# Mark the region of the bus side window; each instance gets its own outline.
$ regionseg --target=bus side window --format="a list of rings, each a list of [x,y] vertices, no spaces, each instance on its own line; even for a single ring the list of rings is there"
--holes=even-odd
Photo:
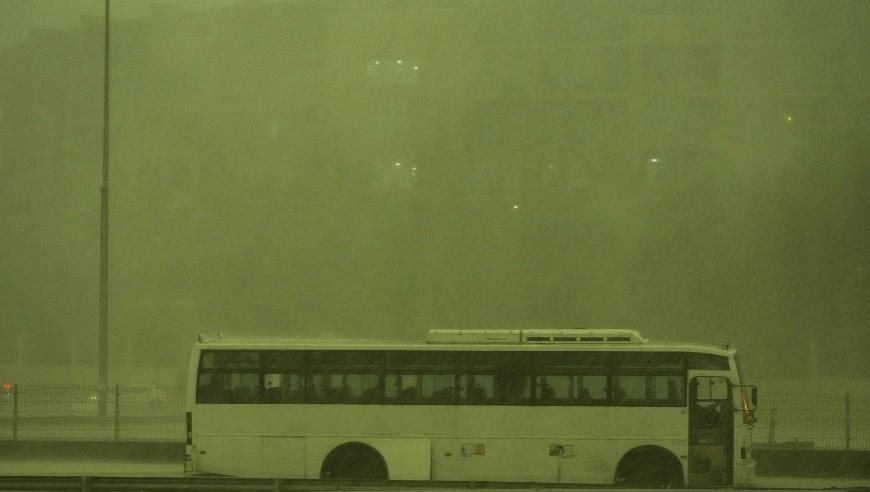
[[[282,401],[286,403],[304,403],[306,400],[306,391],[305,378],[303,374],[298,373],[294,374],[284,374],[283,400]]]
[[[592,404],[606,401],[607,393],[607,377],[604,375],[580,375],[575,377],[576,386],[575,399],[582,404]]]
[[[530,402],[531,385],[529,384],[530,380],[530,376],[523,374],[518,374],[509,373],[505,374],[500,374],[497,379],[498,395],[499,403],[509,405],[524,405]]]
[[[385,395],[387,400],[399,404],[415,404],[420,402],[421,393],[419,386],[419,376],[415,374],[388,374],[385,379]]]
[[[232,373],[230,376],[232,390],[231,391],[230,403],[240,403],[247,404],[256,402],[258,398],[259,386],[259,375],[254,373]]]
[[[686,404],[685,395],[685,378],[677,375],[655,375],[649,377],[649,396],[651,404],[673,406],[683,406]]]
[[[322,394],[323,400],[328,403],[340,403],[345,399],[346,389],[344,383],[344,375],[340,374],[329,374],[324,376],[325,387]]]
[[[375,403],[379,400],[380,384],[379,376],[375,374],[346,374],[347,384],[346,401],[350,402],[367,403]]]
[[[621,404],[630,405],[643,404],[646,400],[646,395],[647,391],[646,384],[646,376],[640,375],[614,375],[611,381],[611,401],[615,404]]]
[[[264,389],[260,399],[261,403],[280,403],[283,399],[283,393],[282,374],[264,374]]]
[[[225,374],[217,373],[201,373],[198,378],[197,395],[197,403],[228,403],[231,395],[227,389],[227,378]]]
[[[474,404],[487,404],[492,402],[494,383],[494,375],[475,374],[471,375],[464,374],[459,377],[460,399],[461,403]]]
[[[454,384],[455,376],[451,374],[424,374],[422,377],[422,396],[427,403],[438,404],[447,404],[454,403]]]
[[[301,403],[305,401],[305,392],[304,379],[301,374],[290,374],[270,373],[264,375],[264,390],[260,400],[263,403],[277,404],[278,403]]]
[[[337,398],[342,386],[341,380],[337,381],[335,376],[341,377],[341,375],[320,373],[311,375],[308,396],[309,402],[328,403],[333,402]]]
[[[536,377],[536,401],[541,404],[550,405],[566,404],[569,400],[570,396],[570,376],[566,375],[548,375],[546,376],[540,376]]]

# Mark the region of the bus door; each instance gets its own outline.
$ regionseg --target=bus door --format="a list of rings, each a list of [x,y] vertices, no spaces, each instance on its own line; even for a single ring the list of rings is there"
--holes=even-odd
[[[689,487],[706,486],[723,486],[732,484],[733,462],[734,420],[730,381],[725,375],[690,371],[688,384],[689,426],[689,475],[688,483]]]

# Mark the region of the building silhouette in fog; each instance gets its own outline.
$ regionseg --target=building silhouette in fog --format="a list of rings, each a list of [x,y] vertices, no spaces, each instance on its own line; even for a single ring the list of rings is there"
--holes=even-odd
[[[183,377],[190,343],[198,332],[420,336],[427,327],[632,326],[670,338],[717,339],[719,332],[780,364],[746,361],[754,369],[792,374],[815,356],[820,374],[867,372],[867,319],[857,306],[868,282],[853,269],[867,263],[866,248],[841,248],[857,228],[870,229],[850,214],[863,203],[856,159],[868,157],[861,120],[868,96],[866,12],[855,2],[831,10],[773,2],[714,4],[551,2],[545,5],[498,1],[455,2],[313,1],[240,2],[238,6],[195,12],[155,4],[150,17],[113,22],[111,44],[110,380],[173,382]],[[17,349],[0,367],[19,381],[34,377],[30,365],[47,366],[45,378],[90,381],[96,370],[99,169],[102,103],[102,18],[87,18],[76,30],[34,32],[29,41],[0,52],[0,209],[5,245],[2,337]],[[832,211],[825,200],[805,200],[819,182],[841,192]],[[781,353],[783,339],[813,340],[817,353]],[[849,344],[818,334],[848,333]],[[817,163],[842,162],[836,173]],[[847,62],[828,64],[831,52]]]

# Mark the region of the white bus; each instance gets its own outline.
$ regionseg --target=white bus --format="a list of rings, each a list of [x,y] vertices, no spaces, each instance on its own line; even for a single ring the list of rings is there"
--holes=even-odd
[[[579,483],[657,486],[706,486],[749,485],[756,469],[750,446],[756,390],[745,391],[735,350],[702,345],[651,342],[634,330],[432,330],[426,343],[317,340],[199,340],[192,352],[187,393],[187,471],[255,477]]]

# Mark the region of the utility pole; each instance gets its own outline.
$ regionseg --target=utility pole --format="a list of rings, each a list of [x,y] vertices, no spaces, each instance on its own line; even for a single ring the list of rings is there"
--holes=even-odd
[[[105,417],[107,413],[108,379],[108,299],[109,201],[109,101],[110,91],[109,60],[110,18],[109,0],[105,0],[104,55],[103,129],[102,168],[102,176],[100,210],[101,224],[100,253],[99,320],[98,343],[98,374],[99,396],[98,408],[100,417]]]

